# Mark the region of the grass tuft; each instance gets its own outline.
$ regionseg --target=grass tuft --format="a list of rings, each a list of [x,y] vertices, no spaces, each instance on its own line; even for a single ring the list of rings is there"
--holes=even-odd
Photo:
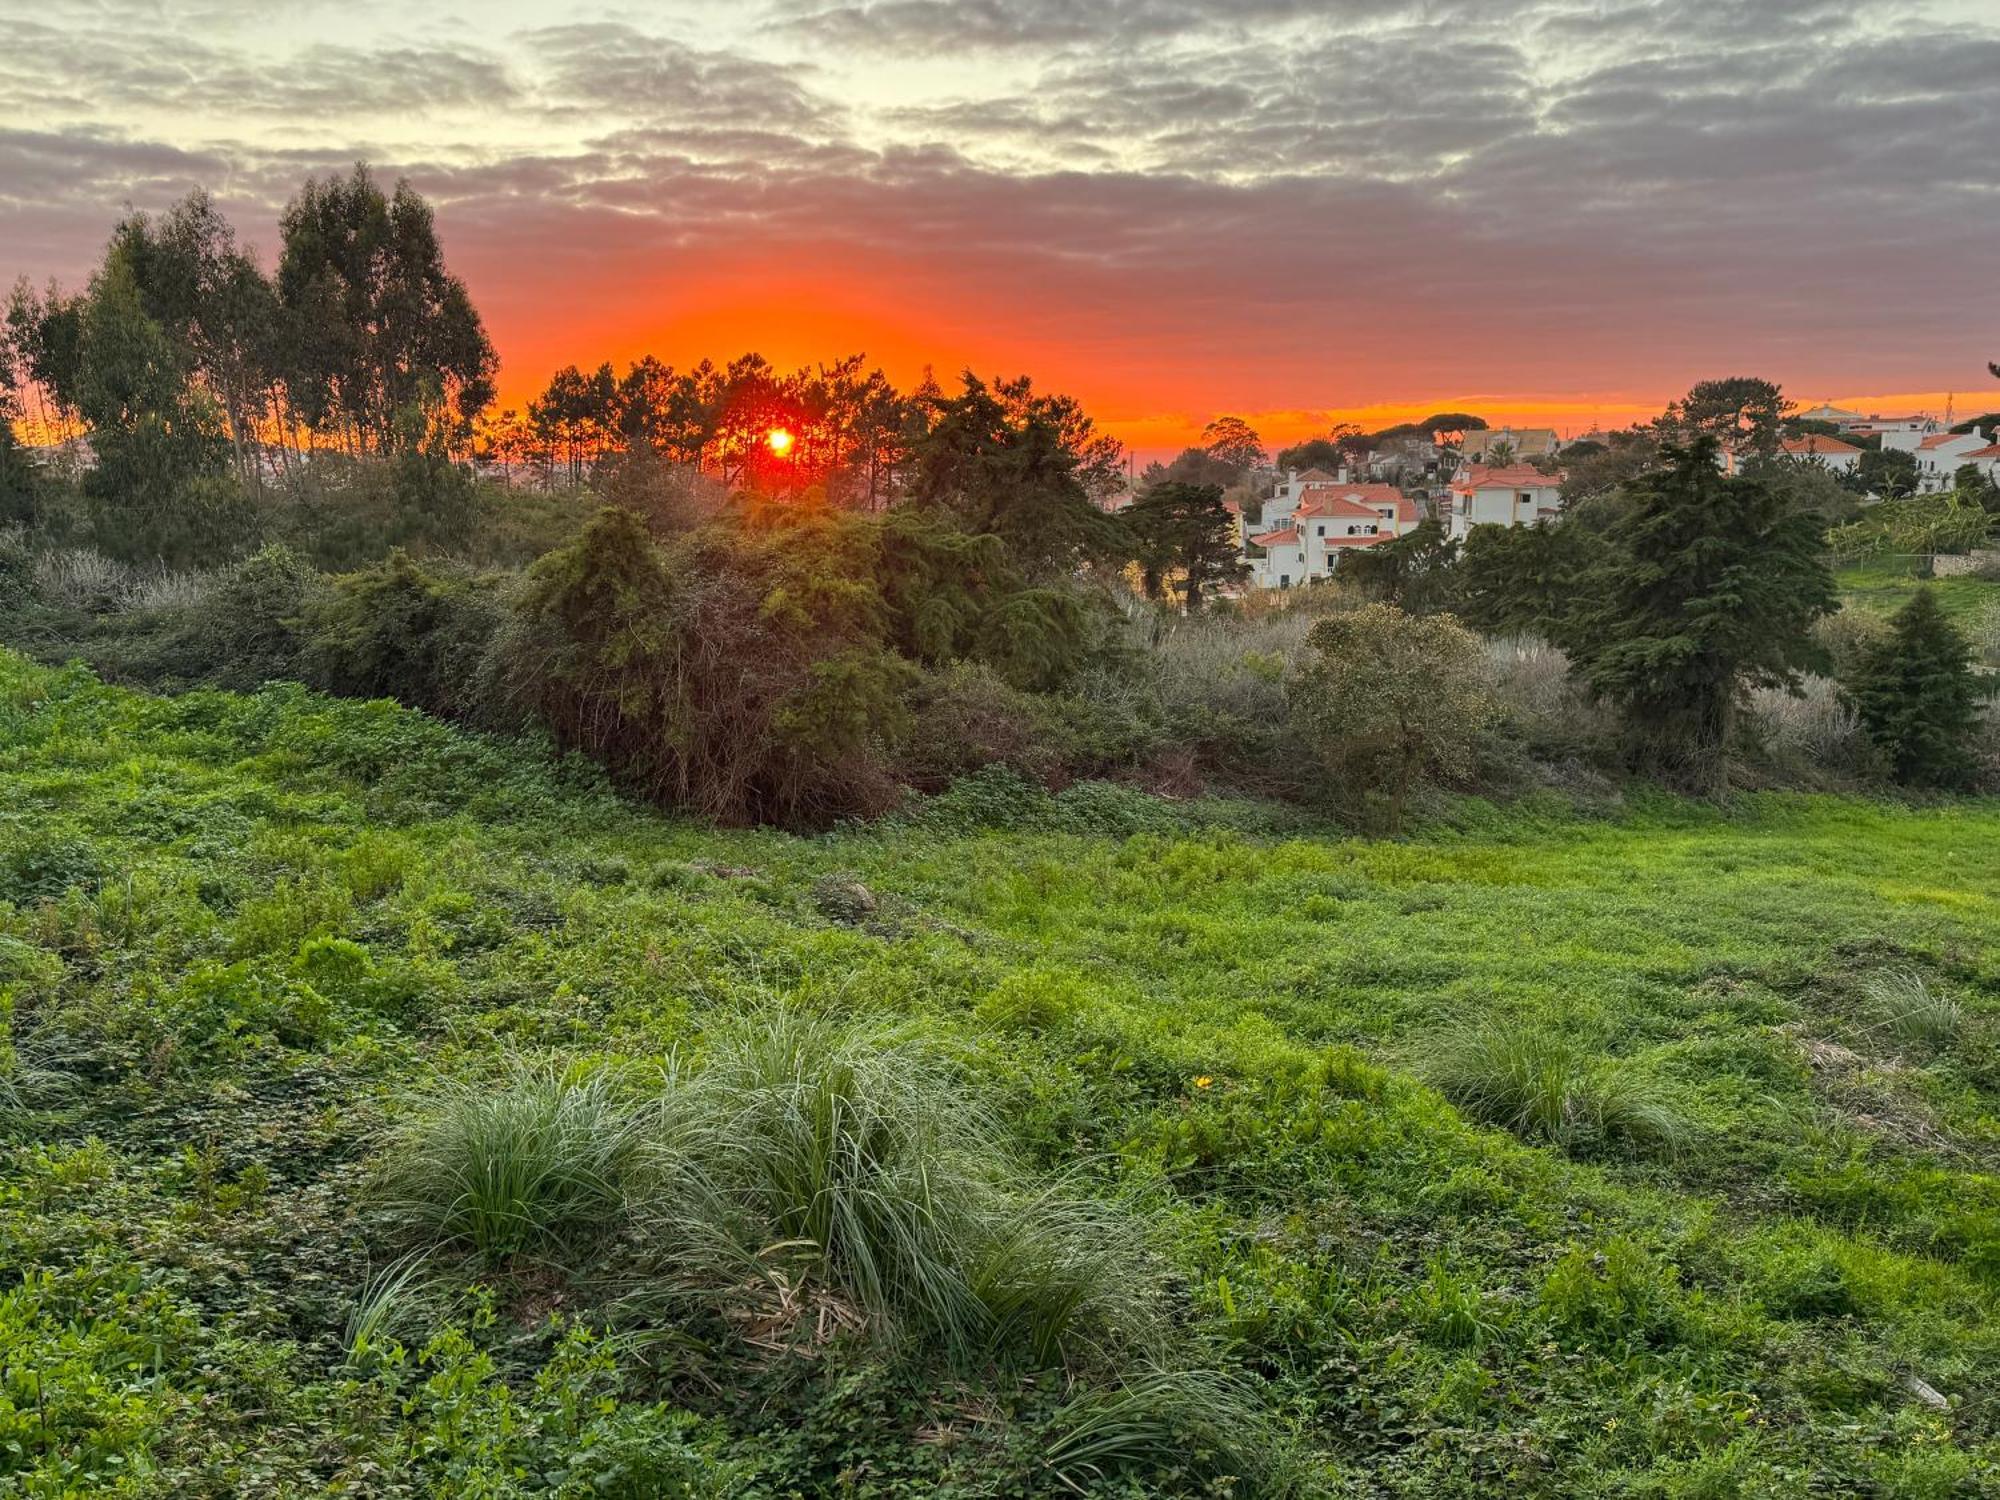
[[[1526,1138],[1573,1150],[1612,1140],[1643,1149],[1676,1150],[1692,1139],[1692,1127],[1661,1083],[1627,1063],[1613,1060],[1546,1030],[1487,1023],[1445,1038],[1421,1063],[1426,1078],[1468,1116]]]
[[[1886,969],[1869,976],[1862,984],[1863,994],[1878,1026],[1907,1046],[1935,1049],[1947,1047],[1956,1039],[1963,1022],[1963,1012],[1957,1002],[1912,969]]]
[[[439,1240],[464,1243],[493,1260],[524,1252],[541,1252],[601,1235],[623,1217],[623,1171],[634,1141],[632,1117],[603,1071],[581,1076],[523,1068],[499,1088],[478,1083],[450,1085],[419,1109],[393,1140],[382,1189],[391,1207],[415,1227]]]
[[[924,1346],[958,1367],[1090,1365],[1149,1342],[1159,1323],[1159,1273],[1133,1219],[1116,1208],[1035,1178],[1014,1160],[989,1112],[959,1087],[936,1053],[895,1034],[794,1009],[769,1008],[716,1022],[703,1067],[673,1075],[649,1131],[648,1174],[634,1216],[670,1286],[698,1287],[757,1342],[779,1346],[853,1327]]]

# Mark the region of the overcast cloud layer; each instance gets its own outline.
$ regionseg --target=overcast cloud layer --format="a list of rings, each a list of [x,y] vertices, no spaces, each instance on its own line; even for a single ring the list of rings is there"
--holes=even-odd
[[[365,159],[409,177],[438,204],[449,250],[496,329],[516,392],[559,362],[656,349],[680,360],[754,345],[793,359],[863,347],[905,369],[920,358],[1037,370],[1127,422],[1228,408],[1273,412],[1490,392],[1531,403],[1642,403],[1706,373],[1768,372],[1800,395],[1958,389],[1985,403],[1984,360],[2000,356],[2000,3],[1875,3],[1871,0],[1096,0],[790,0],[619,9],[503,2],[475,6],[0,1],[0,275],[81,277],[124,204],[154,209],[203,184],[267,247],[278,208],[305,175]]]

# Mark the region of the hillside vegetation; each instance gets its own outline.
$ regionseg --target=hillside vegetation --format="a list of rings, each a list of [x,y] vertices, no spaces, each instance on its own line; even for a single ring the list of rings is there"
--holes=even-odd
[[[1317,836],[1254,804],[1172,803],[1089,780],[1056,794],[989,770],[878,824],[812,838],[678,822],[615,800],[595,769],[446,727],[393,704],[325,699],[293,686],[154,699],[0,653],[0,1002],[4,1007],[0,1486],[22,1495],[1101,1495],[1974,1496],[2000,1484],[2000,964],[2000,807],[1767,794],[1718,807],[1641,794],[1598,821],[1532,798],[1503,811],[1472,801],[1402,843]]]

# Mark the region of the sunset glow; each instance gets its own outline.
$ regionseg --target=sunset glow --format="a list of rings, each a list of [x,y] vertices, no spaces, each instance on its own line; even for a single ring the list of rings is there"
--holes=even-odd
[[[1960,81],[2000,76],[2000,25],[1989,0],[1740,8],[1731,0],[1660,0],[1605,28],[1598,0],[1245,8],[1226,0],[1178,0],[1158,7],[691,0],[638,13],[503,0],[476,35],[421,8],[213,8],[195,40],[140,0],[95,0],[18,21],[0,58],[0,116],[22,126],[0,150],[1,280],[85,279],[122,205],[155,210],[204,185],[269,262],[281,205],[306,173],[344,170],[360,157],[423,192],[501,354],[500,404],[521,407],[561,365],[654,356],[682,368],[755,350],[788,369],[859,352],[904,386],[969,367],[1068,392],[1142,457],[1177,450],[1218,412],[1245,413],[1269,443],[1451,407],[1574,433],[1648,416],[1698,378],[1754,372],[1803,402],[1987,406],[2000,323],[1991,285],[1990,142],[2000,134],[2000,93]]]
[[[789,456],[794,446],[794,435],[787,429],[781,427],[772,429],[767,435],[766,442],[773,455],[781,459]]]

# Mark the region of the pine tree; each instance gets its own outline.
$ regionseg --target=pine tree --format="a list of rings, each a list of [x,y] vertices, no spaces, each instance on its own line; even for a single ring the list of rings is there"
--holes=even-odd
[[[1630,486],[1630,508],[1607,530],[1607,557],[1587,578],[1579,604],[1562,622],[1557,637],[1595,698],[1617,705],[1623,716],[1634,763],[1698,791],[1721,789],[1725,750],[1743,692],[1752,686],[1789,686],[1817,658],[1807,630],[1836,603],[1817,518],[1789,510],[1781,496],[1762,480],[1724,476],[1718,465],[1718,442],[1710,437],[1665,452],[1670,469],[1640,478]]]
[[[1207,588],[1239,579],[1247,569],[1239,554],[1235,520],[1224,505],[1220,486],[1171,481],[1151,485],[1123,515],[1144,575],[1147,597],[1159,598],[1168,574],[1180,576],[1189,613],[1201,611]]]
[[[1973,768],[1970,741],[1979,717],[1969,644],[1939,608],[1931,589],[1920,590],[1893,618],[1889,635],[1867,652],[1848,687],[1869,738],[1884,755],[1896,782],[1912,785],[1962,786]]]

